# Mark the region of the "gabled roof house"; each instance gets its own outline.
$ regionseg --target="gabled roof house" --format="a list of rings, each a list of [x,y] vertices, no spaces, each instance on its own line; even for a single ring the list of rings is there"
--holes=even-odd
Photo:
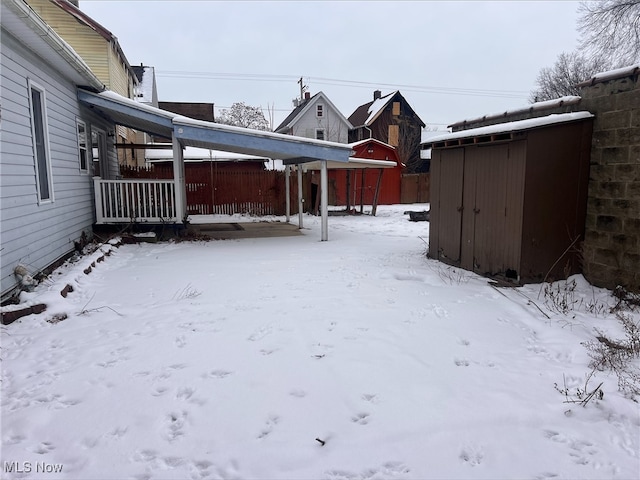
[[[349,132],[349,142],[354,142],[370,138],[374,138],[395,147],[400,161],[406,165],[408,174],[421,171],[422,163],[420,156],[421,131],[425,124],[415,112],[399,91],[395,91],[383,96],[381,90],[375,90],[373,96],[373,100],[358,107],[348,118],[353,127]]]
[[[296,100],[297,104],[293,110],[274,131],[279,133],[340,143],[348,143],[348,133],[352,125],[322,91],[312,96],[307,91],[303,100]]]
[[[124,53],[115,35],[81,10],[78,6],[78,1],[60,0],[26,0],[30,7],[61,37],[73,48],[105,86],[108,89],[128,98],[135,99],[138,80],[135,72]],[[118,151],[119,163],[124,164],[142,164],[144,160],[144,150],[133,150],[124,145],[137,142],[136,133],[132,130],[118,125],[116,132],[116,142],[119,146]]]

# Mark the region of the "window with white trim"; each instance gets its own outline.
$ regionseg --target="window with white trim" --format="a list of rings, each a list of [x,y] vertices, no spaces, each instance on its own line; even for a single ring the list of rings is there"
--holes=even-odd
[[[316,129],[316,139],[321,140],[325,140],[325,130],[323,129]]]
[[[84,173],[88,173],[89,167],[88,168],[87,145],[87,130],[85,122],[77,119],[77,136],[79,156],[79,167],[80,171]]]
[[[316,107],[316,116],[319,117],[323,117],[324,110],[322,104],[318,104]]]
[[[45,92],[43,88],[29,80],[28,83],[34,154],[36,179],[36,185],[39,203],[48,202],[53,201],[53,190],[48,135]]]

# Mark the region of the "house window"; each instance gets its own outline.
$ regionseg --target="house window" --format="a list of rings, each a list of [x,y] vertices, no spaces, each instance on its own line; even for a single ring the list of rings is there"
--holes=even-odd
[[[316,113],[317,117],[323,117],[323,105],[319,104],[316,107]]]
[[[399,126],[397,125],[389,125],[388,128],[388,143],[393,146],[398,146],[399,144]]]
[[[103,178],[108,178],[108,174],[106,162],[106,136],[104,131],[92,127],[91,131],[92,147],[93,171],[93,176],[99,176]]]
[[[30,110],[32,122],[32,129],[35,164],[37,190],[39,202],[46,202],[53,201],[53,190],[50,157],[48,141],[48,133],[46,109],[45,94],[44,89],[29,81],[30,103]]]
[[[321,140],[325,140],[325,133],[324,129],[316,129],[316,139]]]
[[[77,136],[79,155],[79,161],[80,171],[86,173],[88,172],[87,143],[87,132],[86,125],[82,120],[77,120]]]
[[[392,115],[395,116],[399,116],[400,114],[400,102],[393,102],[392,107]]]

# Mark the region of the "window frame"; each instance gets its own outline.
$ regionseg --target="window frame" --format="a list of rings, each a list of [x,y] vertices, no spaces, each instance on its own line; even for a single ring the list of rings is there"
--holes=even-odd
[[[90,134],[85,121],[77,117],[76,122],[76,129],[78,146],[79,164],[79,170],[81,173],[88,174],[90,170],[89,166],[90,160],[88,146],[88,142]],[[82,144],[80,133],[80,127],[82,126],[84,130],[84,147]],[[82,154],[84,151],[84,169],[83,166],[83,158]]]
[[[51,158],[49,137],[46,92],[43,86],[29,78],[27,79],[29,107],[32,136],[32,143],[38,204],[46,204],[54,202],[54,194],[52,172]],[[37,92],[39,97],[39,112],[40,118],[36,119],[36,106],[34,103],[34,92]],[[43,182],[45,183],[48,191],[46,197],[43,196]],[[38,148],[39,134],[43,137],[41,139],[42,147]],[[40,124],[38,129],[37,120]]]
[[[107,132],[103,129],[93,124],[92,123],[90,132],[91,144],[91,163],[92,167],[91,170],[93,176],[97,176],[104,179],[108,179],[108,168],[107,161],[108,163],[107,144]]]
[[[322,104],[317,104],[316,107],[316,117],[319,118],[323,118],[324,116],[324,105]]]

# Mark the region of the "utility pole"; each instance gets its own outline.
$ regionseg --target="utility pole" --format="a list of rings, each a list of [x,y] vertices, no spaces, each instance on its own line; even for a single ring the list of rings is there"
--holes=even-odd
[[[303,84],[303,79],[301,76],[299,80],[300,81],[296,82],[300,84],[300,98],[301,102],[304,101],[304,92],[307,87],[307,86]]]

